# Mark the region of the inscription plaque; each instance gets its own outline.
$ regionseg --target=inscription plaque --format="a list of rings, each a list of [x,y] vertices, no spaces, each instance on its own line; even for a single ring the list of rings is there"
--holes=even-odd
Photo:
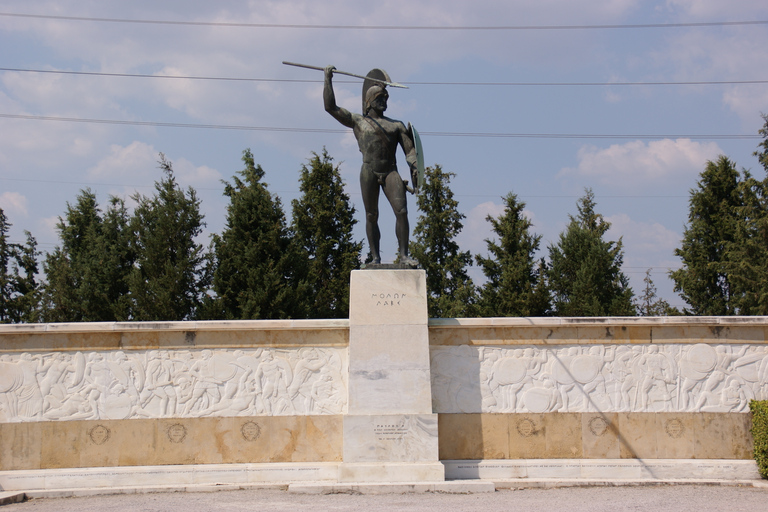
[[[404,423],[398,423],[396,424],[376,424],[374,428],[374,432],[377,441],[397,441],[402,440],[405,435],[408,431],[408,429]]]
[[[241,426],[241,434],[244,439],[249,442],[254,441],[260,437],[261,429],[257,423],[252,421],[248,421]]]
[[[517,422],[517,430],[519,434],[523,437],[530,437],[536,433],[536,425],[532,420],[527,418],[523,418]]]
[[[96,425],[86,433],[95,445],[102,445],[107,442],[110,437],[111,433],[110,429],[102,425]]]
[[[681,420],[677,418],[672,418],[666,422],[665,426],[665,430],[668,435],[672,438],[677,439],[683,436],[685,432],[685,426]]]
[[[603,417],[598,416],[591,419],[588,424],[589,429],[594,435],[598,437],[603,436],[607,432],[609,425],[607,421]]]
[[[185,439],[187,435],[187,430],[185,426],[179,423],[177,423],[169,426],[167,430],[167,436],[169,440],[173,443],[182,443]]]

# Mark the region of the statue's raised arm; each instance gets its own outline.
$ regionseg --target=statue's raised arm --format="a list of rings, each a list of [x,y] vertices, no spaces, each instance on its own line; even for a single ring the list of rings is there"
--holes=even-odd
[[[324,69],[325,75],[324,86],[324,90],[323,94],[325,110],[342,124],[350,128],[354,128],[355,123],[352,117],[353,115],[347,110],[338,106],[335,99],[335,95],[332,82],[333,73],[336,68],[330,64]]]

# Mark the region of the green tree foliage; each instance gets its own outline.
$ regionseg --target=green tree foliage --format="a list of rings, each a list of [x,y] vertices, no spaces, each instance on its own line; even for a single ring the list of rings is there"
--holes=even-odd
[[[535,254],[539,247],[541,236],[530,233],[532,223],[524,215],[525,202],[519,201],[515,193],[509,193],[503,200],[505,207],[499,218],[487,217],[498,240],[486,240],[489,257],[476,256],[477,263],[488,280],[480,289],[479,314],[486,317],[501,316],[546,316],[550,308],[543,262],[536,262]]]
[[[560,316],[630,316],[635,314],[635,308],[633,304],[633,293],[627,278],[621,270],[623,258],[622,241],[604,241],[603,237],[611,226],[595,209],[594,193],[588,188],[584,197],[580,198],[577,204],[578,217],[569,216],[570,222],[565,231],[561,233],[557,244],[548,246],[551,265],[547,272],[550,287],[552,292],[555,315]]]
[[[298,246],[291,241],[292,233],[287,227],[280,199],[269,192],[266,184],[262,182],[265,173],[261,167],[256,165],[250,149],[243,152],[244,169],[233,177],[233,184],[225,183],[225,194],[230,200],[227,210],[226,228],[221,235],[215,235],[213,241],[216,263],[213,279],[213,287],[217,297],[218,317],[229,319],[305,318],[307,314],[309,288],[299,276],[305,274],[306,260],[302,261]]]
[[[347,318],[349,309],[349,294],[350,272],[359,268],[362,243],[353,240],[353,227],[356,223],[354,217],[355,209],[350,204],[338,167],[333,165],[332,159],[324,149],[322,155],[314,154],[308,166],[303,165],[300,172],[300,188],[302,195],[299,199],[292,201],[292,221],[293,241],[307,260],[303,267],[305,279],[308,287],[308,316],[314,318]]]
[[[675,250],[675,254],[682,259],[682,268],[669,273],[675,283],[675,289],[689,305],[685,310],[686,314],[703,315],[737,315],[738,309],[734,296],[735,291],[728,272],[728,251],[733,248],[738,228],[738,212],[743,202],[742,194],[743,188],[739,183],[739,174],[734,163],[722,155],[716,162],[708,161],[696,188],[690,191],[688,224],[685,229],[681,247]]]
[[[421,212],[414,230],[414,240],[410,242],[409,252],[419,263],[426,272],[429,314],[433,317],[459,317],[474,316],[476,299],[476,289],[466,270],[472,263],[472,257],[469,251],[462,252],[455,240],[463,227],[462,220],[466,217],[458,211],[458,205],[450,188],[450,180],[455,174],[443,171],[440,165],[425,169],[426,184],[418,196],[417,203]]]
[[[205,271],[206,256],[202,245],[195,241],[204,227],[203,217],[199,210],[200,204],[195,192],[191,187],[185,192],[178,185],[173,173],[172,165],[161,152],[159,164],[165,177],[155,183],[155,194],[150,197],[137,194],[132,197],[137,203],[130,225],[132,233],[131,246],[137,260],[128,278],[133,310],[133,319],[141,321],[176,321],[194,318],[208,286],[208,278]]]
[[[0,208],[0,323],[15,323],[36,321],[38,316],[39,288],[35,277],[38,271],[36,241],[29,232],[25,231],[26,237],[26,244],[11,243],[8,239],[8,232],[11,226],[2,208]]]
[[[651,269],[648,269],[643,280],[644,286],[642,293],[637,299],[636,304],[637,312],[639,316],[665,316],[679,314],[676,308],[671,307],[668,302],[657,295],[657,289],[651,277]]]
[[[764,121],[763,127],[758,131],[759,135],[763,137],[762,142],[758,146],[758,150],[754,151],[754,156],[758,157],[759,162],[768,173],[768,114],[761,114]]]
[[[103,215],[93,192],[87,189],[80,192],[74,205],[67,203],[67,210],[64,218],[60,217],[57,226],[61,244],[46,256],[44,263],[45,277],[42,318],[49,322],[109,321],[122,321],[131,319],[127,277],[134,262],[130,246],[129,218],[124,202],[112,197],[108,211]]]
[[[758,180],[745,170],[743,179],[739,184],[739,193],[741,204],[736,213],[738,219],[733,243],[729,245],[726,266],[730,282],[734,288],[734,302],[739,313],[743,315],[768,315],[768,116],[764,115],[765,125],[759,132],[764,138],[755,154],[766,172],[764,180]]]

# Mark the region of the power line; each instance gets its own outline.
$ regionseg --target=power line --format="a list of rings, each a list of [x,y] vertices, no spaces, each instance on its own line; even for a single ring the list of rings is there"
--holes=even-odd
[[[385,30],[486,31],[566,30],[636,29],[667,28],[693,28],[739,26],[768,25],[768,20],[721,21],[709,22],[629,24],[548,25],[446,26],[412,25],[351,25],[329,24],[292,24],[194,21],[162,20],[111,18],[72,16],[48,15],[21,13],[0,13],[0,16],[23,18],[71,21],[164,25],[191,26],[230,27],[280,29]]]
[[[761,135],[743,134],[579,134],[557,133],[505,133],[483,132],[435,132],[423,131],[420,135],[438,137],[512,138],[551,139],[684,139],[707,140],[742,140],[761,139]],[[276,127],[264,127],[240,125],[229,125],[140,121],[64,117],[0,113],[0,118],[45,121],[51,121],[116,125],[143,126],[175,128],[206,129],[246,131],[288,132],[301,133],[347,133],[351,130],[318,128]]]
[[[686,81],[622,82],[439,82],[435,81],[427,82],[420,81],[400,82],[409,85],[462,86],[566,86],[632,86],[707,85],[741,85],[768,84],[768,80],[737,80],[733,81]],[[93,72],[78,71],[12,68],[0,67],[0,71],[52,74],[130,78],[176,79],[210,81],[274,82],[279,83],[323,83],[322,80],[228,77],[195,76],[191,75],[167,75]],[[354,81],[342,81],[336,83],[359,83]]]
[[[136,185],[132,184],[58,180],[26,178],[8,178],[0,177],[0,181],[28,182],[37,183],[96,186],[139,188],[154,188],[153,184]],[[627,195],[597,194],[594,196],[598,199],[631,198],[644,199],[652,199],[687,198],[690,196],[684,195]],[[518,194],[523,199],[537,198],[542,199],[569,199],[578,198],[581,196],[575,194],[571,195],[547,194],[548,195]],[[499,194],[467,194],[455,193],[454,197],[500,197]],[[224,191],[225,187],[194,187],[198,190]],[[276,190],[273,192],[288,194],[297,194],[301,191],[297,189],[293,190]],[[353,190],[351,194],[359,195],[361,194]],[[647,268],[645,267],[630,267],[633,268]]]

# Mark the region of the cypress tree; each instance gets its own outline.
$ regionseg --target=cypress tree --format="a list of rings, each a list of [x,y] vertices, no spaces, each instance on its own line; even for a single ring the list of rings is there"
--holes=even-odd
[[[635,314],[632,290],[629,286],[628,279],[621,270],[623,258],[622,241],[604,241],[603,237],[611,226],[595,209],[594,193],[588,188],[584,197],[580,198],[577,204],[578,213],[576,217],[570,216],[570,222],[565,231],[561,233],[557,244],[548,246],[551,265],[547,271],[549,285],[552,293],[554,309],[557,316],[630,316]]]
[[[523,214],[525,203],[519,200],[516,194],[510,192],[503,200],[505,210],[498,218],[486,217],[499,241],[486,239],[489,257],[476,256],[476,260],[488,281],[480,288],[479,311],[481,316],[546,316],[550,309],[543,262],[537,262],[535,257],[542,237],[531,233],[532,223]]]
[[[305,263],[294,270],[302,270],[308,289],[308,316],[314,318],[347,318],[349,310],[349,294],[350,272],[359,268],[362,243],[354,241],[352,236],[355,209],[350,205],[338,167],[333,165],[333,160],[324,149],[321,155],[314,153],[308,165],[302,165],[300,173],[300,198],[292,201],[292,219],[293,241]]]
[[[36,276],[38,269],[37,259],[38,253],[36,239],[26,230],[26,244],[11,243],[8,239],[8,232],[11,226],[2,208],[0,208],[0,323],[15,323],[36,321],[39,316],[39,287],[36,281]]]
[[[734,301],[740,315],[768,315],[768,116],[764,115],[765,124],[759,132],[763,140],[754,154],[766,172],[764,180],[755,179],[749,172],[744,171],[744,178],[739,184],[741,204],[736,213],[738,220],[733,242],[727,248],[726,268],[730,282],[734,288]]]
[[[213,288],[216,295],[218,314],[225,319],[302,318],[307,316],[309,288],[299,277],[306,272],[300,268],[303,264],[297,245],[291,242],[292,234],[286,225],[285,215],[279,198],[270,193],[266,184],[262,182],[265,174],[261,166],[256,165],[251,151],[247,149],[243,154],[244,169],[234,176],[232,184],[225,182],[225,194],[230,200],[227,210],[226,226],[221,235],[214,236],[213,241],[216,262],[213,277]]]
[[[130,243],[129,217],[123,201],[112,197],[107,211],[103,216],[94,193],[89,189],[81,191],[74,205],[67,203],[67,210],[64,218],[60,217],[57,226],[61,244],[46,256],[44,263],[46,278],[43,301],[43,319],[49,322],[109,321],[129,320],[130,316],[127,281],[133,262]]]
[[[170,163],[161,152],[159,164],[165,177],[155,182],[155,194],[150,197],[137,194],[132,197],[137,203],[130,225],[132,233],[131,242],[136,261],[129,276],[129,284],[134,320],[151,321],[176,321],[194,318],[207,288],[206,261],[203,246],[196,241],[204,226],[203,217],[199,209],[200,203],[193,188],[189,187],[185,193],[177,183]]]
[[[703,315],[732,315],[738,312],[737,303],[733,300],[735,291],[728,270],[728,251],[733,249],[739,224],[738,211],[743,202],[743,186],[739,186],[739,174],[734,163],[724,156],[720,156],[716,162],[708,161],[696,188],[690,191],[688,224],[685,229],[681,247],[675,250],[675,255],[682,259],[682,268],[669,273],[675,284],[675,289],[691,307],[684,310],[686,314]]]
[[[461,251],[455,239],[462,230],[464,215],[458,211],[458,204],[450,187],[450,180],[456,174],[443,171],[440,165],[425,169],[425,185],[418,196],[417,203],[421,212],[414,230],[414,240],[410,242],[409,252],[419,263],[426,272],[429,314],[433,317],[462,317],[475,315],[476,289],[466,270],[472,263],[472,257],[469,251]]]

